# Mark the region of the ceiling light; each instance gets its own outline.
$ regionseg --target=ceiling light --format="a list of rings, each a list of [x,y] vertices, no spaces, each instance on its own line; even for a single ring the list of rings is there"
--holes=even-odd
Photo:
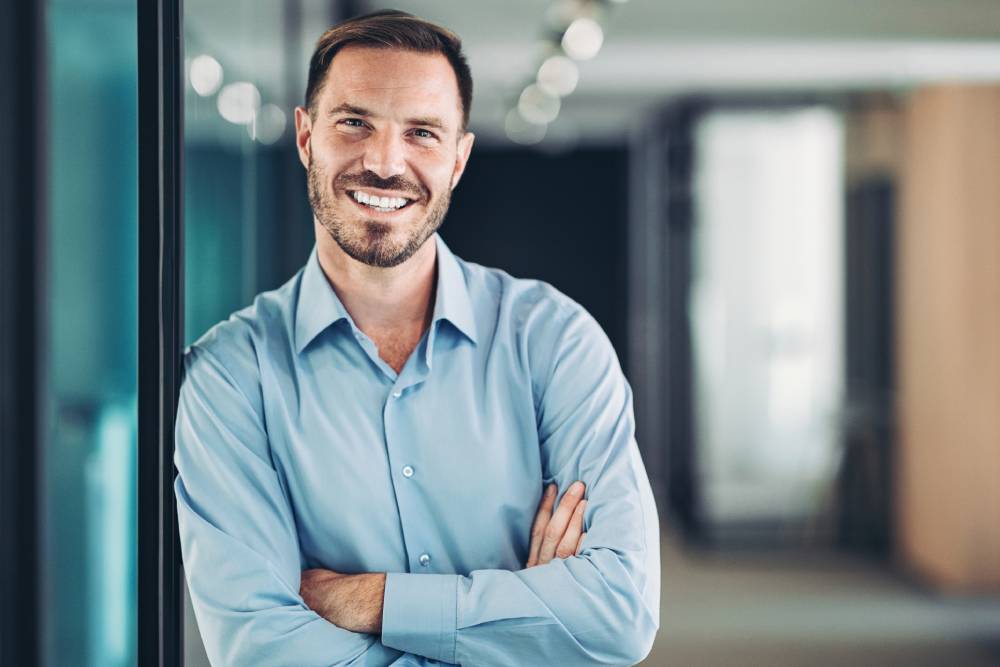
[[[567,28],[562,39],[562,46],[567,55],[576,60],[587,60],[594,57],[600,49],[603,42],[603,32],[600,25],[592,18],[582,17],[574,20]]]
[[[223,81],[223,71],[219,62],[211,56],[202,54],[190,61],[189,78],[192,87],[199,96],[206,97],[211,95],[217,91]]]
[[[273,144],[281,137],[285,129],[286,117],[285,113],[276,105],[268,103],[264,105],[254,116],[253,121],[246,126],[251,138],[263,144]]]
[[[564,97],[575,91],[579,78],[579,72],[575,63],[570,59],[561,55],[556,55],[548,58],[541,66],[538,71],[537,80],[539,86],[551,94]]]
[[[261,98],[259,91],[251,82],[236,82],[223,87],[217,98],[217,107],[220,114],[227,121],[237,124],[246,124],[251,122],[260,106]]]
[[[552,122],[558,115],[560,108],[560,101],[558,97],[547,92],[537,85],[533,84],[526,87],[520,96],[518,104],[518,109],[523,117],[530,122],[543,125]]]

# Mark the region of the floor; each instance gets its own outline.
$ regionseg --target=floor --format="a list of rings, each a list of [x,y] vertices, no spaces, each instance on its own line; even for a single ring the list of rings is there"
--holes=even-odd
[[[945,598],[923,590],[879,564],[841,554],[769,554],[758,552],[718,554],[683,551],[665,537],[662,546],[661,628],[650,656],[641,664],[645,667],[812,666],[1000,667],[1000,598]]]

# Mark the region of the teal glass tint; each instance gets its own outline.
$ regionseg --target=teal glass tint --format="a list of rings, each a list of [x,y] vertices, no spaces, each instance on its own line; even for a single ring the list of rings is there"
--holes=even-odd
[[[306,194],[305,175],[294,146],[294,109],[304,94],[308,58],[316,38],[328,24],[331,9],[323,3],[296,3],[274,2],[270,0],[187,0],[184,5],[185,90],[184,94],[185,342],[190,344],[215,323],[247,304],[261,291],[281,285],[304,264],[313,243],[312,215]]]
[[[122,0],[80,1],[52,0],[47,4],[49,261],[48,305],[50,326],[45,344],[48,367],[47,426],[43,443],[43,628],[45,664],[111,667],[136,663],[137,248],[137,99],[136,4]]]

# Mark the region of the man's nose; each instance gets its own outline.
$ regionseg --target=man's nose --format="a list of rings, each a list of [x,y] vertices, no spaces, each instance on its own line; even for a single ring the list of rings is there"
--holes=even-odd
[[[382,178],[387,178],[405,173],[405,146],[401,137],[393,133],[383,132],[373,134],[368,140],[363,160],[363,168],[373,172]]]

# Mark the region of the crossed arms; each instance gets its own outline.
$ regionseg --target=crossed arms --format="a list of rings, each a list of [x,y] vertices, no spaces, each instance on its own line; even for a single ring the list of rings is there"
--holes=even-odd
[[[385,573],[344,574],[321,568],[314,568],[303,571],[300,586],[300,593],[306,605],[334,625],[350,631],[377,635],[381,633],[385,579]],[[530,568],[550,562],[554,558],[567,558],[579,552],[586,534],[583,530],[583,520],[586,501],[583,497],[586,485],[577,480],[564,494],[557,509],[553,512],[557,490],[555,483],[548,485],[533,523],[529,558],[526,567]]]
[[[590,317],[582,313],[562,323],[547,349],[555,350],[538,403],[538,434],[547,480],[565,489],[575,479],[587,481],[586,536],[579,554],[542,563],[540,543],[536,566],[517,571],[482,569],[465,575],[392,572],[345,578],[302,571],[295,520],[273,464],[254,386],[255,359],[227,357],[223,365],[216,350],[194,345],[185,360],[187,372],[178,408],[175,488],[185,568],[200,628],[212,665],[426,665],[428,660],[469,665],[632,664],[646,656],[658,627],[659,587],[658,527],[652,496],[634,439],[630,392],[607,339]],[[326,602],[337,613],[357,613],[341,627],[316,611]],[[309,592],[331,577],[339,596],[331,606],[328,596]],[[359,605],[335,604],[346,595]]]

